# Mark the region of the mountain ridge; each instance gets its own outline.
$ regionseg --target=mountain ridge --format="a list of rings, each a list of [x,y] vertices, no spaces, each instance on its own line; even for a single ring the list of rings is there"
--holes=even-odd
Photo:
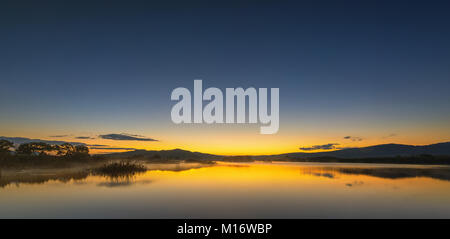
[[[332,151],[307,153],[309,152],[296,152],[271,155],[247,155],[256,159],[287,158],[304,158],[325,157],[348,158],[380,158],[385,157],[408,156],[428,155],[441,156],[450,156],[450,142],[444,142],[433,144],[420,146],[416,145],[394,144],[396,143],[383,144],[357,148],[349,148]],[[158,155],[163,158],[177,158],[181,159],[186,158],[200,159],[198,158],[213,159],[217,159],[229,157],[235,157],[233,156],[228,156],[196,152],[176,148],[171,150],[137,150],[125,152],[105,154],[102,156],[119,157],[123,156],[127,157],[148,156],[154,156]]]

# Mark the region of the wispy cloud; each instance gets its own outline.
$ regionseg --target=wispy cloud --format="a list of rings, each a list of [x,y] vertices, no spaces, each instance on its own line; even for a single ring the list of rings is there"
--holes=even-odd
[[[51,136],[48,137],[57,138],[67,137],[70,135],[53,135]]]
[[[78,139],[95,139],[95,138],[87,136],[78,136],[74,138]]]
[[[122,133],[120,134],[111,134],[99,135],[99,138],[113,140],[121,140],[140,141],[158,141],[158,140],[150,138],[147,138],[143,136],[138,135],[134,135]]]
[[[134,137],[145,138],[146,136],[139,135],[137,134],[132,134],[122,133],[120,134]]]
[[[363,139],[363,138],[355,136],[346,136],[342,138],[347,139],[353,141],[362,141]]]
[[[398,135],[394,133],[387,135],[382,137],[383,139],[395,137]]]
[[[328,143],[330,144],[319,145],[315,145],[308,147],[301,147],[298,149],[305,151],[322,150],[327,150],[336,149],[335,145],[340,145],[337,143]]]
[[[137,150],[136,148],[132,148],[120,147],[111,147],[95,146],[93,146],[88,148],[92,149],[101,150]]]

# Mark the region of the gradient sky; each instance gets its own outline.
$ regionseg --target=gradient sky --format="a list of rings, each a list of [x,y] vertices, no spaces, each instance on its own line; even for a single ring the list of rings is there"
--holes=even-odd
[[[17,136],[44,139],[75,141],[91,144],[148,149],[169,149],[176,148],[222,154],[267,154],[299,151],[299,147],[336,143],[341,147],[356,147],[385,143],[426,144],[450,141],[450,4],[446,1],[343,1],[309,1],[300,4],[289,1],[181,1],[148,2],[90,1],[1,1],[0,6],[0,136]],[[193,88],[193,79],[202,79],[204,87],[233,87],[280,88],[280,131],[274,135],[259,135],[259,125],[217,125],[173,124],[170,117],[170,92],[177,87]],[[99,139],[98,134],[122,133],[143,135],[160,141],[126,141]],[[76,139],[81,136],[93,139]]]

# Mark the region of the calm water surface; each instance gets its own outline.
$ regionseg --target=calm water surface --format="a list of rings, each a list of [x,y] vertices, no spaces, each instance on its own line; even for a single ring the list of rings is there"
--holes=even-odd
[[[0,178],[0,218],[450,218],[450,167],[440,166],[357,164],[290,163],[219,163],[215,165],[183,164],[147,164],[148,172],[131,176],[117,178],[94,176],[81,169],[49,169],[14,171],[2,170]]]

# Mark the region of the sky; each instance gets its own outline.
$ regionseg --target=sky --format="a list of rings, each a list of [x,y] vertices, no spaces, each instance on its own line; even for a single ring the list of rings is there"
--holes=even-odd
[[[450,9],[449,1],[264,1],[1,1],[0,7],[0,136],[81,142],[106,148],[169,149],[175,148],[228,155],[285,153],[303,150],[310,151],[391,143],[422,145],[450,141]],[[214,87],[222,89],[239,87],[280,88],[280,128],[276,135],[259,135],[259,124],[173,124],[169,113],[175,102],[170,100],[171,91],[179,86],[193,90],[194,79],[203,79],[203,88]]]

